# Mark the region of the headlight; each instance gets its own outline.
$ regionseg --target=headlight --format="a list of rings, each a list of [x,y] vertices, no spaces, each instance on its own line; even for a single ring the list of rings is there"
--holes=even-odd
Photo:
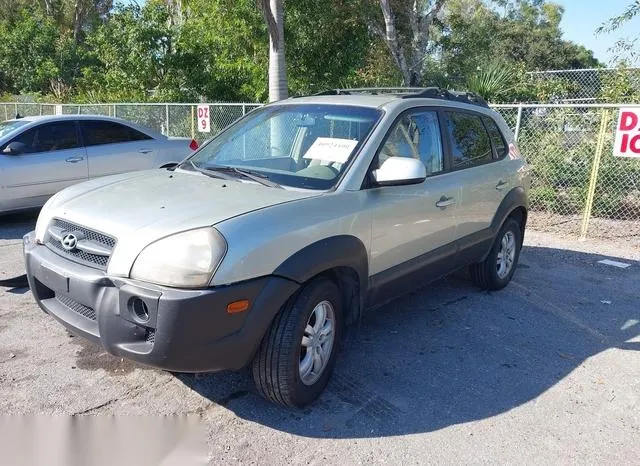
[[[59,194],[58,192],[48,200],[44,205],[40,211],[37,221],[35,229],[35,237],[36,241],[40,243],[44,242],[44,237],[46,233],[49,223],[51,220],[50,210],[51,210],[54,203]]]
[[[219,232],[213,228],[203,228],[176,234],[157,241],[146,247],[139,255],[135,261],[131,271],[131,278],[162,285],[176,287],[197,288],[207,286],[211,279],[215,270],[220,263],[226,252],[227,246],[225,240]]]

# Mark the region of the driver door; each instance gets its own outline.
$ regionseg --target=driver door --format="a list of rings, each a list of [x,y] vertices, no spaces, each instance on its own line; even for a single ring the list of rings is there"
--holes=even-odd
[[[0,210],[11,210],[38,207],[42,206],[53,194],[71,185],[88,179],[88,166],[85,150],[79,140],[76,122],[70,120],[46,123],[27,129],[0,148],[0,184],[2,188],[0,192]],[[24,143],[24,150],[17,154],[6,153],[7,147],[12,142]]]
[[[430,109],[416,109],[404,113],[394,124],[374,161],[372,169],[378,169],[389,157],[408,157],[421,159],[427,169],[427,179],[420,184],[374,187],[367,190],[372,212],[372,244],[370,262],[371,286],[378,291],[375,296],[380,300],[389,290],[393,296],[403,288],[410,289],[416,287],[415,278],[423,282],[446,273],[442,268],[442,264],[455,264],[456,203],[459,196],[459,188],[452,173],[445,173],[445,160],[438,112]]]

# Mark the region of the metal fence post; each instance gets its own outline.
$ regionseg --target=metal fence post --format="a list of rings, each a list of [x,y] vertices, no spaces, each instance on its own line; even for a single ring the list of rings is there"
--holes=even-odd
[[[169,127],[169,105],[167,104],[165,104],[165,110],[166,128],[166,135],[168,138],[170,134]]]
[[[192,140],[195,140],[195,108],[192,104],[191,106],[191,136]]]
[[[608,121],[609,110],[604,108],[601,120],[600,127],[593,161],[590,180],[585,208],[582,221],[580,240],[585,240],[587,233],[593,205],[595,192],[600,166],[602,154],[604,147],[604,141],[606,136]]]
[[[113,107],[113,116],[116,117],[117,117],[117,104],[114,104]]]
[[[242,114],[243,116],[246,115],[246,105],[244,104],[242,104]]]
[[[521,121],[522,113],[523,108],[521,104],[519,104],[517,114],[516,125],[514,134],[514,138],[517,143],[519,135],[521,125]]]

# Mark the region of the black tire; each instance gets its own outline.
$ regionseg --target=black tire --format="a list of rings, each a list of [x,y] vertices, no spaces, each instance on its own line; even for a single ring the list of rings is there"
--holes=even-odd
[[[280,310],[266,334],[252,363],[252,375],[258,391],[263,397],[273,402],[290,407],[301,407],[309,404],[317,399],[329,381],[336,359],[337,351],[342,333],[343,319],[343,305],[340,291],[334,282],[326,278],[319,278],[310,282]],[[300,376],[301,341],[307,324],[315,306],[327,300],[333,308],[334,316],[334,337],[329,359],[316,382],[310,385],[303,383]]]
[[[508,218],[503,225],[495,239],[492,247],[488,255],[484,261],[473,265],[470,268],[471,277],[474,283],[482,289],[491,290],[499,290],[503,288],[510,282],[517,267],[522,241],[522,233],[520,229],[520,225],[512,218]],[[506,276],[502,277],[499,276],[497,263],[499,254],[501,249],[502,240],[510,231],[515,240],[515,257],[511,267]]]

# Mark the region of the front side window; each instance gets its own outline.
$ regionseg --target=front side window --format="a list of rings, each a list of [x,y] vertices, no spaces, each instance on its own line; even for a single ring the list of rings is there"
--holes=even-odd
[[[107,144],[121,143],[151,139],[151,137],[128,126],[113,122],[107,121],[81,121],[83,139],[85,146],[91,146]]]
[[[381,112],[373,108],[339,105],[307,104],[266,106],[253,112],[215,137],[181,167],[188,168],[190,164],[202,170],[226,170],[226,175],[233,174],[229,169],[240,169],[283,186],[307,189],[329,189],[334,186],[352,158],[381,116]]]
[[[378,155],[378,168],[390,157],[408,157],[422,160],[429,175],[443,171],[443,152],[438,117],[436,111],[419,111],[412,113],[407,113],[398,120],[390,131],[385,142]]]
[[[14,138],[10,142],[19,142],[25,145],[25,149],[23,153],[36,153],[71,149],[80,147],[75,122],[71,121],[59,122],[43,124],[27,130]]]
[[[451,151],[454,169],[471,167],[487,163],[493,159],[491,144],[487,133],[481,120],[480,116],[468,113],[456,112],[446,112],[447,120],[447,131],[451,144]]]

